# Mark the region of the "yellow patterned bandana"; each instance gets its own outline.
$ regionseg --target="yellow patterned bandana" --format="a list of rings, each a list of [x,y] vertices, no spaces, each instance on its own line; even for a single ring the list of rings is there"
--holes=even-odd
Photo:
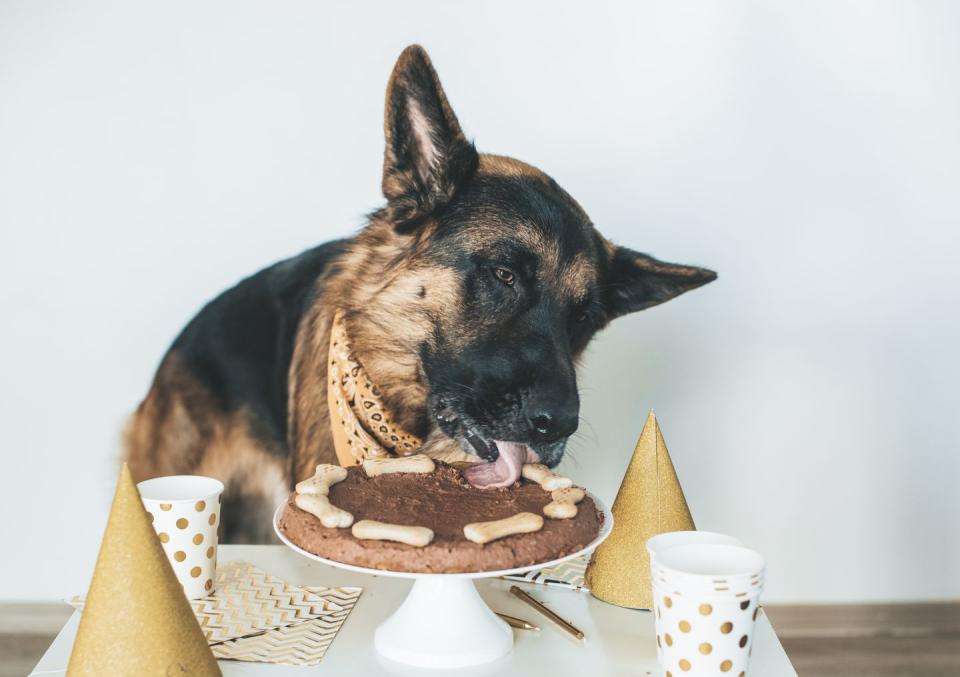
[[[403,456],[416,453],[422,445],[422,440],[396,425],[384,407],[377,388],[367,376],[362,366],[353,355],[350,346],[342,311],[337,310],[332,323],[328,367],[328,401],[330,421],[338,462],[345,467],[361,463],[365,459],[388,456],[395,454]]]

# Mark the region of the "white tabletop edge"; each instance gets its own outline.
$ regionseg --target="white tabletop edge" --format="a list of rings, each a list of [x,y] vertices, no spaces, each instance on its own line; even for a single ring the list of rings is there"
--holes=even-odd
[[[535,674],[545,670],[554,675],[577,674],[662,676],[656,661],[652,616],[649,612],[625,609],[601,602],[589,594],[531,584],[526,589],[584,631],[587,639],[578,643],[508,593],[511,582],[500,579],[486,579],[476,582],[483,598],[497,611],[524,618],[541,627],[541,632],[514,631],[515,647],[507,657],[486,666],[456,671],[411,669],[380,658],[373,650],[372,631],[398,606],[412,583],[408,580],[360,574],[340,570],[308,560],[282,546],[220,546],[219,561],[244,560],[296,585],[361,586],[365,591],[319,667],[300,668],[259,663],[219,661],[225,677],[262,677],[310,674],[322,669],[325,674],[401,675],[462,676]],[[751,673],[765,677],[793,677],[797,675],[765,614],[761,614],[756,623]],[[30,675],[40,677],[64,674],[79,621],[78,611],[68,621]]]

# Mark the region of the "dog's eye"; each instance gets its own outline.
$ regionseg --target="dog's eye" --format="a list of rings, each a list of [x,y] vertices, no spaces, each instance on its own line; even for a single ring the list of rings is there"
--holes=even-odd
[[[494,268],[493,273],[497,280],[509,286],[513,285],[515,281],[515,274],[507,269],[501,268]]]
[[[588,318],[588,313],[585,311],[580,311],[576,316],[575,320],[579,323],[581,323],[585,322]]]

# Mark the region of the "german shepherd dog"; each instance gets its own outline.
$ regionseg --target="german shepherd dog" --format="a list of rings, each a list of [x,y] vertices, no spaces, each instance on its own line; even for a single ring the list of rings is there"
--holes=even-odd
[[[504,486],[517,480],[522,463],[533,459],[552,467],[561,462],[568,437],[578,429],[579,403],[575,365],[592,336],[614,318],[659,304],[716,279],[711,270],[669,263],[611,243],[597,231],[580,205],[545,173],[516,159],[479,153],[463,133],[425,50],[411,45],[400,55],[387,86],[382,190],[386,200],[355,237],[324,244],[259,271],[214,299],[188,324],[164,356],[148,394],[128,423],[124,438],[125,455],[136,481],[167,474],[203,474],[224,481],[222,537],[227,542],[264,542],[271,539],[271,513],[299,481],[312,474],[317,463],[336,463],[326,391],[326,368],[333,313],[341,311],[353,351],[399,426],[424,440],[422,452],[441,459],[473,459],[487,485]]]

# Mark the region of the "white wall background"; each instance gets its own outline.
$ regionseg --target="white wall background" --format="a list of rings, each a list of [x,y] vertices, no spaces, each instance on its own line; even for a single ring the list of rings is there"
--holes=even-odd
[[[720,281],[667,305],[614,323],[591,347],[583,374],[585,427],[566,470],[611,500],[648,409],[655,407],[699,527],[736,534],[769,556],[769,601],[933,599],[960,596],[958,401],[960,334],[960,8],[949,2],[616,3],[424,2],[338,3],[237,1],[130,3],[5,0],[0,5],[0,402],[3,462],[0,478],[0,599],[56,598],[83,591],[89,579],[114,484],[119,425],[143,394],[168,343],[203,302],[251,271],[322,241],[351,233],[379,202],[382,96],[393,58],[415,40],[428,47],[462,123],[481,149],[511,154],[542,167],[579,199],[606,235],[658,256],[715,267]]]

